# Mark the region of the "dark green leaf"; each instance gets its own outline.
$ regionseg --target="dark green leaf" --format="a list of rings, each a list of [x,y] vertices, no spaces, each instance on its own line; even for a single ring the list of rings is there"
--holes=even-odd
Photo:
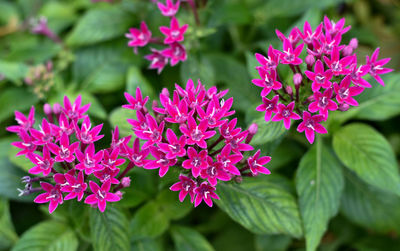
[[[91,234],[94,250],[99,251],[105,250],[106,251],[110,250],[119,251],[129,250],[130,245],[128,227],[128,220],[123,213],[121,213],[118,209],[114,208],[109,205],[104,213],[101,212],[97,209],[90,209],[90,224]]]
[[[132,119],[136,119],[136,114],[134,111],[120,107],[114,110],[110,113],[110,117],[109,120],[111,124],[113,127],[118,126],[120,132],[120,136],[123,137],[133,134],[132,127],[126,120],[129,118]]]
[[[8,248],[14,244],[18,239],[18,235],[15,232],[12,221],[11,220],[11,216],[9,210],[9,204],[7,200],[3,198],[0,198],[0,250],[4,250]]]
[[[222,198],[216,201],[219,207],[236,221],[252,232],[259,234],[273,234],[284,233],[298,238],[302,236],[302,228],[298,208],[294,198],[291,194],[278,185],[269,181],[267,177],[254,177],[250,178],[245,178],[241,184],[220,184],[216,192]]]
[[[181,226],[173,226],[172,228],[171,226],[171,231],[172,237],[174,241],[176,250],[179,251],[210,251],[214,250],[214,249],[207,240],[206,238],[196,231],[190,228]]]
[[[133,66],[128,69],[126,90],[127,92],[135,97],[136,95],[136,87],[140,87],[143,96],[149,96],[150,98],[151,99],[156,97],[155,93],[152,86],[148,81],[143,75],[139,68],[135,67],[137,66]]]
[[[390,145],[384,137],[370,126],[363,124],[350,124],[341,129],[340,131],[336,132],[333,138],[333,146],[336,153],[345,166],[356,173],[362,180],[383,190],[400,195],[400,178],[394,153]]]
[[[321,238],[327,229],[328,222],[338,211],[341,196],[344,186],[344,182],[341,165],[335,157],[323,144],[322,139],[317,139],[316,144],[303,157],[299,165],[295,179],[296,183],[297,192],[299,196],[299,207],[303,222],[307,250],[316,250]]]
[[[215,73],[213,68],[209,62],[207,58],[203,57],[197,58],[194,56],[187,58],[189,59],[184,62],[182,62],[181,68],[180,70],[181,80],[184,84],[189,79],[191,79],[196,82],[199,78],[203,85],[207,87],[214,85],[215,79]]]
[[[24,251],[28,250],[33,251],[53,250],[66,251],[73,251],[77,250],[78,246],[78,241],[73,231],[64,224],[56,221],[46,221],[36,225],[23,234],[12,250],[15,251]]]
[[[38,101],[37,97],[26,89],[18,88],[10,88],[0,93],[0,122],[10,117],[14,116],[14,111],[17,110],[23,112],[27,110]]]
[[[150,251],[148,250],[155,251],[161,251],[163,250],[161,246],[153,239],[139,239],[141,240],[136,240],[132,242],[131,247],[131,251]]]
[[[156,202],[161,206],[163,211],[165,211],[166,217],[170,218],[168,219],[176,220],[181,218],[188,214],[193,208],[193,206],[188,199],[184,200],[184,202],[180,202],[178,199],[178,193],[172,191],[168,190],[164,190],[160,192],[156,199]]]
[[[256,235],[255,240],[255,245],[256,251],[283,251],[287,250],[287,249],[290,244],[292,239],[288,236],[284,235]]]
[[[256,134],[254,136],[251,142],[252,145],[265,145],[269,143],[278,139],[287,132],[282,122],[271,122],[273,121],[266,122],[264,118],[264,114],[260,113],[262,116],[252,122],[258,124],[258,130]]]

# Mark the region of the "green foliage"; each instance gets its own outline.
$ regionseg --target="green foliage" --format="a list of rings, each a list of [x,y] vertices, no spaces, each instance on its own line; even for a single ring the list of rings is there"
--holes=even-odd
[[[304,228],[307,250],[316,250],[321,238],[327,229],[328,222],[338,211],[341,196],[344,186],[344,180],[340,163],[324,144],[318,138],[316,143],[301,159],[296,175],[296,186],[299,197],[299,207]]]
[[[78,240],[75,235],[72,229],[71,229],[63,223],[55,221],[45,221],[33,227],[23,234],[11,251],[22,251],[26,250],[39,251],[49,250],[69,251],[73,251],[77,250],[78,246]]]
[[[109,205],[104,213],[100,213],[98,209],[90,209],[90,225],[91,237],[93,244],[94,249],[99,251],[104,250],[109,250],[122,251],[129,250],[129,240],[128,221],[126,217],[122,212],[115,208]]]
[[[9,204],[7,200],[5,199],[0,198],[0,250],[6,249],[10,247],[18,240],[18,236],[15,232],[11,217],[9,210]]]
[[[10,88],[0,93],[0,108],[1,106],[0,115],[0,123],[4,120],[13,116],[13,112],[16,110],[23,112],[28,110],[31,106],[37,103],[38,99],[31,93],[25,89],[17,88]],[[22,99],[19,97],[25,97]],[[18,102],[15,101],[18,100]]]
[[[217,191],[221,199],[217,202],[218,206],[236,221],[251,231],[258,234],[274,234],[283,233],[298,238],[302,237],[302,230],[300,217],[297,205],[293,196],[288,192],[284,190],[278,185],[271,182],[268,178],[260,177],[247,179],[245,178],[241,184],[220,184]]]
[[[174,241],[176,250],[179,251],[213,251],[214,249],[206,239],[201,234],[194,230],[190,228],[181,226],[172,226],[170,232],[171,230],[172,237]]]
[[[334,135],[333,142],[333,146],[337,155],[347,168],[355,172],[357,176],[369,184],[386,191],[400,195],[400,179],[399,172],[394,153],[390,145],[384,137],[375,130],[369,126],[364,124],[350,124],[339,131]]]

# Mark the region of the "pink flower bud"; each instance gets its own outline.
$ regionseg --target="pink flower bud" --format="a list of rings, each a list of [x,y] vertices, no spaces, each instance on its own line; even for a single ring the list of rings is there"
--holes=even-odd
[[[347,111],[349,109],[349,105],[345,103],[343,103],[339,105],[338,110],[343,111]]]
[[[120,191],[115,191],[117,192],[113,193],[122,199],[123,197],[123,193]]]
[[[256,123],[252,123],[249,127],[248,130],[249,132],[245,140],[246,145],[247,144],[250,143],[250,142],[255,134],[257,133],[258,129],[258,125]]]
[[[59,103],[55,103],[53,106],[53,110],[54,114],[58,115],[59,114],[61,113],[62,109],[61,105]]]
[[[307,102],[310,103],[315,101],[315,97],[312,95],[313,96],[309,96],[307,99]]]
[[[288,94],[289,95],[293,95],[293,91],[292,87],[288,85],[288,86],[285,87],[286,91]]]
[[[314,65],[315,61],[315,57],[314,56],[309,54],[309,55],[306,56],[305,61],[308,66],[310,66]]]
[[[350,46],[345,46],[343,49],[342,54],[343,52],[343,56],[350,56],[353,52],[353,48]]]
[[[122,188],[123,187],[129,187],[131,182],[131,181],[130,177],[123,177],[121,181]]]
[[[356,38],[352,38],[349,43],[349,45],[352,49],[356,49],[358,46],[358,40]]]
[[[48,61],[46,65],[46,68],[48,72],[52,71],[53,67],[53,65],[52,61]]]
[[[161,94],[162,94],[168,97],[170,96],[169,92],[167,88],[163,88],[161,92]]]
[[[302,82],[302,75],[299,73],[297,73],[293,75],[293,81],[296,87],[300,85]]]
[[[45,114],[47,115],[51,115],[52,113],[52,108],[50,104],[46,103],[45,105],[44,103],[43,109]]]
[[[236,176],[235,179],[235,180],[237,183],[241,183],[243,180],[244,179],[240,176]]]

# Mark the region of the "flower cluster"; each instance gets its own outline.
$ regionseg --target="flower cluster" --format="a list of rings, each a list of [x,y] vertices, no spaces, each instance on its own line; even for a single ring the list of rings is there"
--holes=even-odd
[[[80,202],[86,194],[85,203],[98,206],[100,211],[104,211],[106,207],[106,202],[112,202],[119,201],[123,194],[118,189],[129,186],[129,178],[122,175],[116,178],[120,170],[118,167],[125,163],[125,159],[119,158],[120,152],[115,142],[118,138],[118,128],[115,130],[110,148],[96,151],[94,143],[103,137],[100,133],[103,125],[92,126],[89,116],[85,115],[91,104],[81,105],[81,95],[73,103],[65,96],[63,106],[56,104],[52,107],[48,104],[44,105],[44,112],[48,118],[42,120],[41,124],[34,128],[35,120],[35,111],[32,106],[28,116],[16,111],[15,116],[18,125],[7,127],[8,131],[15,133],[19,136],[20,140],[11,144],[20,149],[16,156],[23,155],[32,162],[33,167],[29,169],[29,173],[38,176],[33,178],[27,176],[22,179],[26,184],[25,189],[20,191],[22,195],[44,190],[33,202],[40,203],[49,203],[49,212],[51,213],[65,200],[76,199]],[[40,181],[40,187],[32,187],[36,181]],[[118,186],[114,188],[115,193],[110,191],[112,185]],[[87,191],[89,185],[91,192]]]
[[[49,61],[45,64],[38,64],[40,65],[30,67],[28,72],[25,78],[24,79],[25,84],[32,87],[32,91],[34,92],[36,96],[42,99],[46,96],[44,95],[49,92],[51,88],[54,84],[54,78],[53,65],[51,61]]]
[[[152,37],[152,33],[143,20],[140,26],[140,29],[134,28],[130,29],[126,36],[129,39],[128,46],[133,47],[136,54],[137,52],[137,47],[143,47],[151,43],[158,44],[162,44],[168,47],[161,50],[158,50],[154,48],[150,48],[152,53],[144,57],[150,61],[149,69],[157,69],[158,75],[169,62],[173,66],[181,61],[185,61],[187,57],[186,48],[181,44],[184,40],[184,35],[188,27],[188,24],[180,25],[176,17],[175,16],[180,6],[180,0],[175,3],[171,0],[166,0],[166,4],[159,2],[157,2],[158,7],[164,17],[170,17],[170,23],[169,27],[165,26],[158,27],[165,37],[164,39],[160,37]]]
[[[192,203],[197,207],[203,200],[209,207],[213,204],[212,199],[220,199],[215,192],[218,181],[240,180],[241,176],[252,176],[260,173],[269,174],[270,172],[264,165],[268,163],[271,158],[267,156],[260,156],[260,150],[250,157],[245,157],[254,148],[249,144],[257,129],[257,124],[252,124],[248,130],[243,130],[237,126],[237,119],[227,119],[236,112],[232,110],[233,98],[223,99],[228,91],[218,91],[216,87],[212,87],[207,90],[199,81],[196,86],[192,80],[188,80],[185,89],[178,85],[171,95],[166,88],[162,90],[159,102],[153,101],[151,109],[152,113],[146,107],[149,97],[142,97],[141,89],[137,88],[135,97],[125,93],[128,104],[122,107],[136,111],[136,119],[126,120],[132,125],[132,129],[137,137],[131,149],[126,143],[122,144],[123,152],[136,166],[148,169],[158,169],[159,176],[163,177],[171,167],[179,172],[179,181],[169,188],[174,191],[179,191],[179,198],[181,202],[188,194]],[[142,148],[139,139],[143,142]]]
[[[336,110],[345,111],[351,106],[357,106],[358,102],[353,98],[363,92],[365,88],[372,88],[371,84],[364,79],[367,74],[371,75],[379,84],[384,85],[380,75],[393,71],[383,66],[390,61],[390,57],[378,60],[379,48],[375,50],[371,57],[367,56],[365,65],[358,65],[356,56],[353,52],[358,46],[358,41],[354,38],[347,44],[341,44],[342,35],[349,30],[351,26],[345,27],[344,17],[336,23],[325,17],[324,22],[320,24],[313,30],[308,22],[304,22],[303,31],[296,27],[292,29],[288,37],[276,29],[276,33],[283,45],[282,52],[269,45],[267,57],[256,52],[255,56],[260,65],[256,67],[261,78],[251,80],[254,85],[261,87],[262,104],[257,107],[257,111],[265,112],[265,121],[283,121],[285,128],[289,130],[292,120],[302,120],[297,128],[298,132],[305,132],[306,138],[312,144],[316,133],[327,134],[327,130],[319,123],[327,120],[329,112]],[[279,73],[279,68],[288,65],[293,73],[293,83],[284,83]]]

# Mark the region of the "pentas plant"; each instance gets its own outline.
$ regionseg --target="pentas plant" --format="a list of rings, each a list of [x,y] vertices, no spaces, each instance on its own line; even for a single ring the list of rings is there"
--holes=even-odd
[[[150,48],[152,53],[144,57],[150,61],[149,69],[157,69],[159,75],[161,72],[168,63],[173,67],[181,61],[185,61],[187,58],[186,50],[182,43],[184,40],[184,35],[188,27],[188,24],[179,24],[178,20],[175,16],[179,9],[180,5],[180,0],[176,0],[175,4],[172,0],[166,0],[166,4],[157,1],[157,5],[163,16],[170,18],[169,26],[161,26],[159,28],[164,37],[153,37],[145,21],[142,21],[139,29],[135,28],[130,29],[126,36],[129,39],[128,46],[133,47],[136,54],[137,52],[137,48],[146,46],[149,44],[162,44],[166,46],[164,49],[160,49]]]
[[[256,52],[255,56],[260,65],[256,67],[261,78],[252,80],[253,84],[262,88],[261,92],[262,104],[255,109],[265,113],[265,121],[283,121],[285,128],[289,130],[293,119],[301,121],[297,127],[297,132],[304,132],[307,139],[310,143],[314,143],[315,133],[326,134],[327,130],[321,123],[327,120],[330,111],[340,110],[345,112],[351,106],[357,106],[356,96],[372,86],[365,78],[369,75],[384,87],[384,81],[379,76],[393,71],[383,66],[389,62],[391,58],[379,59],[379,47],[375,50],[371,56],[366,56],[366,63],[360,66],[357,61],[357,55],[353,52],[358,46],[357,38],[353,38],[348,44],[342,44],[342,35],[349,30],[350,26],[345,27],[345,18],[341,19],[336,23],[325,17],[324,22],[320,24],[313,30],[308,22],[305,22],[302,30],[296,27],[292,29],[287,37],[277,29],[276,33],[282,44],[282,50],[275,49],[270,45],[266,56]],[[280,68],[287,66],[293,71],[293,83],[285,83],[279,72]]]
[[[260,156],[260,150],[253,155],[248,153],[255,149],[249,144],[257,129],[257,124],[252,124],[247,131],[237,127],[237,119],[229,117],[236,112],[231,109],[233,102],[233,98],[223,99],[228,91],[218,91],[215,86],[207,89],[199,82],[196,86],[192,80],[188,80],[185,88],[176,84],[171,95],[167,89],[163,89],[159,97],[159,102],[153,101],[150,109],[145,105],[150,101],[148,97],[143,97],[141,90],[137,88],[135,97],[125,93],[128,104],[122,107],[136,111],[136,119],[128,119],[136,136],[133,147],[129,147],[126,141],[121,144],[121,151],[131,162],[125,171],[136,166],[146,169],[158,169],[159,176],[163,177],[169,170],[173,169],[180,174],[176,176],[177,182],[169,188],[173,191],[179,191],[179,200],[183,201],[187,195],[196,208],[203,200],[209,207],[213,205],[212,199],[220,199],[216,193],[217,183],[231,180],[240,181],[242,176],[254,176],[260,173],[268,174],[271,172],[264,166],[272,159],[267,156]]]
[[[43,192],[33,200],[37,203],[49,203],[49,212],[51,213],[65,200],[75,199],[99,208],[103,213],[107,202],[115,202],[121,200],[122,194],[119,189],[130,185],[130,179],[124,175],[119,175],[120,167],[125,161],[121,156],[120,149],[117,142],[129,141],[129,138],[118,139],[118,127],[113,133],[113,140],[110,147],[105,149],[96,149],[95,143],[104,136],[100,134],[103,124],[94,126],[91,122],[89,116],[85,114],[91,105],[81,105],[81,95],[73,103],[65,96],[63,106],[56,104],[52,107],[48,104],[44,105],[44,112],[46,116],[35,129],[35,111],[32,106],[28,116],[16,111],[15,116],[18,125],[10,126],[7,130],[17,134],[21,140],[11,144],[20,149],[16,156],[24,156],[32,162],[32,168],[29,169],[29,173],[37,176],[32,178],[28,176],[21,178],[26,185],[24,190],[20,190],[20,195],[26,195],[36,192]],[[35,182],[40,182],[40,186],[35,186]]]

